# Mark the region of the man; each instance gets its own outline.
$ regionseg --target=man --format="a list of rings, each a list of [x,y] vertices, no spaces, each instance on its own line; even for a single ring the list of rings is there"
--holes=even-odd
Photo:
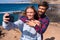
[[[45,14],[47,10],[49,7],[48,3],[46,2],[42,2],[42,3],[38,5],[38,9],[39,19],[41,23],[41,27],[40,31],[36,29],[37,32],[41,33],[42,37],[43,40],[43,34],[46,30],[49,24],[49,20],[47,16]],[[39,28],[38,27],[38,29],[39,29]]]
[[[34,27],[36,31],[40,34],[41,34],[41,38],[42,38],[41,40],[43,40],[43,39],[43,34],[46,30],[49,24],[49,19],[45,14],[47,10],[49,7],[49,6],[47,2],[43,2],[39,4],[38,5],[38,12],[40,25],[41,26],[37,26],[37,25]],[[27,23],[31,26],[33,26],[33,22],[31,20],[30,23]]]

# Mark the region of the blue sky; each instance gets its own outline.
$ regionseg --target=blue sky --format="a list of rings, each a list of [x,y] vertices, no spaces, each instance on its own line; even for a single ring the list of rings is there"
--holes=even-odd
[[[0,3],[10,3],[21,2],[31,2],[31,0],[0,0]]]

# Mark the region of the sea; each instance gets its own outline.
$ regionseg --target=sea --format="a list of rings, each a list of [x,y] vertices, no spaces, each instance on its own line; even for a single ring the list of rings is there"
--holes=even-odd
[[[26,3],[22,3],[20,4],[0,4],[0,25],[2,25],[3,17],[3,15],[7,12],[8,12],[14,16],[14,21],[18,20],[19,14],[13,14],[13,12],[20,11],[21,11],[21,12],[25,10],[27,6],[32,6],[33,5],[36,9],[37,11],[38,5],[37,3],[32,4]]]

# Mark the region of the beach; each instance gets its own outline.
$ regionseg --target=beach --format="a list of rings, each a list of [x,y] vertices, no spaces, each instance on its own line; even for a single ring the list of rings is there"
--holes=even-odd
[[[49,3],[49,8],[47,12],[46,13],[50,20],[51,21],[47,29],[43,35],[43,40],[60,40],[60,0],[44,0],[46,1]],[[41,1],[42,3],[43,0],[32,0],[30,1],[34,4],[24,3],[21,4],[17,2],[12,4],[12,3],[10,4],[6,3],[5,4],[3,3],[2,5],[0,0],[0,25],[2,25],[3,17],[4,13],[7,13],[5,12],[10,13],[14,15],[12,16],[14,16],[14,20],[15,22],[18,18],[19,17],[21,16],[18,14],[14,14],[13,13],[17,11],[19,11],[23,12],[26,8],[28,6],[29,6],[33,5],[36,9],[37,11],[38,7],[38,6],[37,2],[38,3]],[[19,40],[22,34],[20,30],[16,28],[14,29],[7,30],[5,29],[1,26],[0,27],[0,33],[1,31],[0,36],[0,40]],[[10,2],[10,1],[9,0],[9,2]]]
[[[54,22],[50,22],[50,23],[46,31],[43,36],[44,38],[42,39],[47,40],[60,40],[60,34],[59,36],[60,32],[60,23]],[[0,40],[19,40],[21,36],[22,32],[21,34],[21,30],[20,32],[19,29],[12,29],[8,31],[7,30],[0,27],[2,31],[2,33],[5,33],[3,37],[3,34],[0,38]]]
[[[44,34],[44,40],[60,40],[60,23],[55,22],[51,22],[48,27],[45,33]]]

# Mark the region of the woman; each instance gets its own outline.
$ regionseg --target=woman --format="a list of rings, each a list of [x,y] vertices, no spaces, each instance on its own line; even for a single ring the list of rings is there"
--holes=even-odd
[[[38,20],[38,15],[34,7],[32,6],[28,6],[30,7],[27,7],[25,11],[24,16],[20,17],[21,18],[17,21],[13,23],[9,22],[9,20],[8,22],[9,18],[4,18],[7,16],[9,16],[9,14],[5,14],[3,17],[3,27],[9,30],[9,29],[16,28],[16,27],[20,29],[22,33],[21,39],[19,40],[41,40],[41,35],[38,33],[37,33],[35,29],[29,25],[28,25],[30,21],[32,22],[33,26],[34,26],[38,25],[39,26],[37,23],[36,21]]]

